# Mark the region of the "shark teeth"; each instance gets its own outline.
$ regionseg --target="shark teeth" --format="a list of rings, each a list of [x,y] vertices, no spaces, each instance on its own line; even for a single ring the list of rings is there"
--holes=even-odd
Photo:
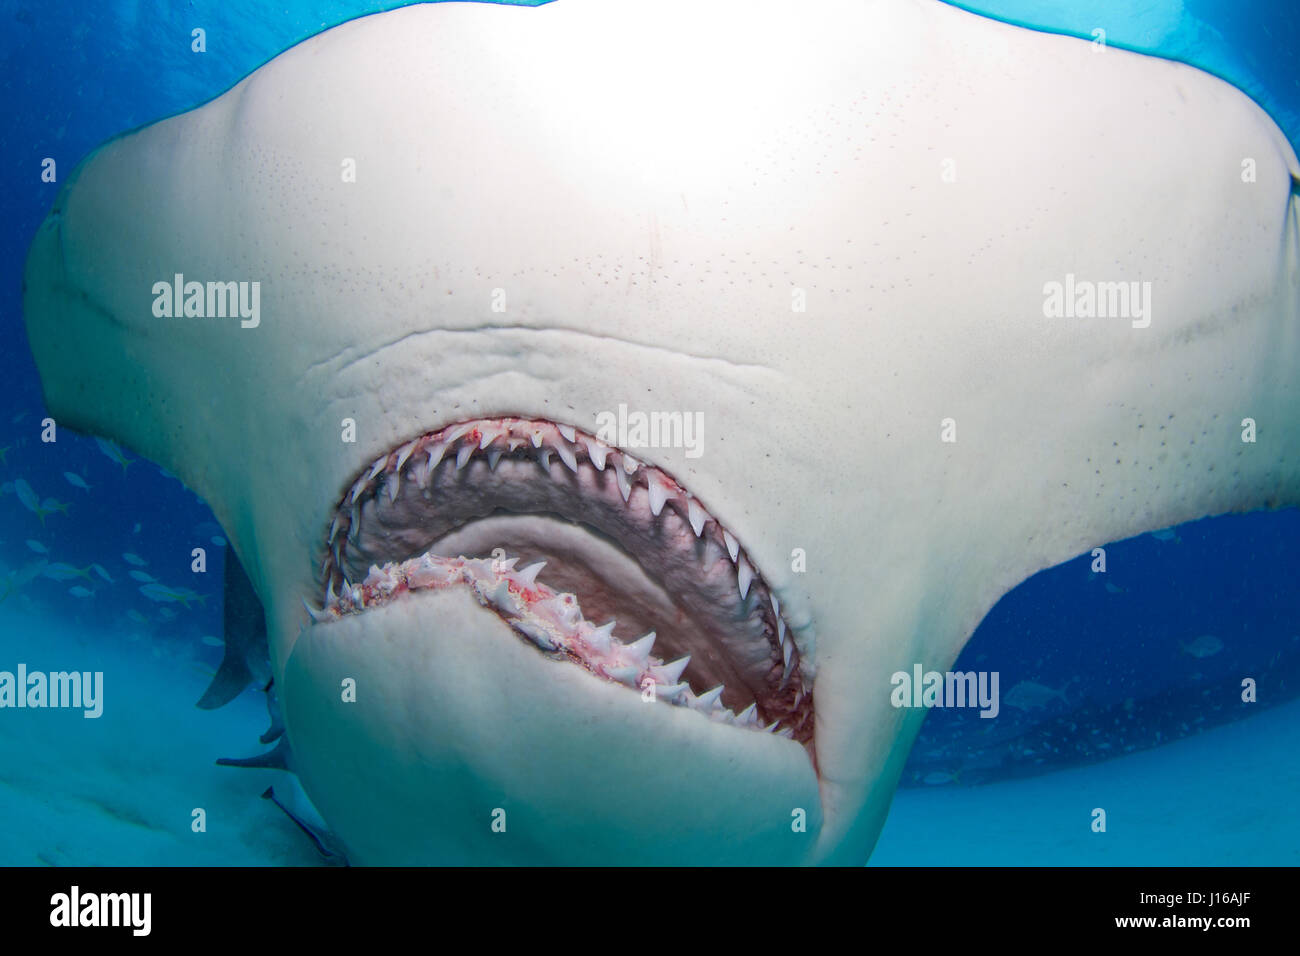
[[[656,524],[665,526],[660,541],[694,541],[693,550],[682,544],[682,558],[700,563],[701,580],[710,580],[729,558],[739,601],[736,612],[757,640],[769,640],[771,669],[762,686],[781,699],[780,711],[795,708],[785,726],[807,726],[811,703],[800,653],[805,634],[788,626],[779,597],[765,582],[735,536],[694,497],[663,470],[570,425],[541,420],[503,418],[466,421],[411,439],[369,462],[354,479],[331,518],[319,566],[323,582],[325,608],[307,607],[312,621],[323,624],[343,614],[380,604],[404,590],[463,584],[463,573],[432,553],[400,563],[408,581],[372,567],[359,585],[343,581],[359,574],[362,523],[374,508],[417,508],[456,487],[496,474],[492,481],[522,480],[563,482],[567,494],[601,495],[601,508],[620,500],[634,522],[657,535]],[[653,682],[658,699],[699,704],[701,697],[670,689],[680,685],[691,656],[666,664],[653,657],[654,631],[624,645],[611,622],[598,628],[583,621],[575,596],[554,594],[537,580],[545,561],[516,570],[511,562],[496,561],[497,573],[510,579],[483,592],[483,600],[516,625],[516,629],[543,650],[571,653],[580,642],[589,654],[603,657],[599,674],[632,687],[638,678]],[[709,716],[756,728],[765,723],[750,706],[734,714],[715,699]],[[541,477],[521,477],[525,461],[541,467]],[[577,641],[577,628],[592,642]],[[551,469],[557,459],[564,469]]]
[[[460,586],[469,588],[480,604],[497,612],[520,635],[544,651],[561,654],[584,665],[592,673],[619,684],[653,694],[653,699],[695,710],[714,721],[757,731],[762,729],[756,700],[737,713],[722,704],[725,688],[721,683],[698,695],[681,678],[690,661],[689,655],[667,664],[651,655],[657,637],[653,631],[626,645],[614,633],[617,624],[613,620],[598,627],[587,623],[573,594],[558,594],[536,580],[545,563],[539,562],[517,572],[515,558],[447,558],[428,553],[403,562],[372,565],[363,581],[355,585],[344,582],[340,594],[328,587],[326,607],[318,610],[304,599],[303,605],[315,623],[322,624],[386,604],[409,592]],[[773,722],[765,731],[772,732],[780,722]]]

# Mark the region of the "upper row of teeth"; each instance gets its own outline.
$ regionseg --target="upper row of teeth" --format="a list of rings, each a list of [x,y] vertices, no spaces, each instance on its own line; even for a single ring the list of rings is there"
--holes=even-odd
[[[698,695],[680,679],[690,660],[689,654],[669,664],[651,655],[656,636],[653,631],[628,644],[613,636],[614,621],[596,627],[584,619],[575,595],[558,593],[536,580],[545,561],[515,571],[517,559],[491,558],[484,559],[446,558],[427,553],[407,561],[371,567],[365,580],[358,584],[344,583],[338,594],[330,583],[325,607],[319,611],[304,603],[318,624],[388,602],[405,591],[468,585],[482,605],[500,612],[514,628],[544,651],[563,653],[581,660],[590,670],[610,680],[644,691],[653,686],[655,698],[696,710],[713,720],[793,738],[793,729],[775,722],[763,727],[753,702],[738,714],[722,705],[723,684]],[[797,689],[796,708],[803,689]]]
[[[484,453],[493,471],[503,455],[530,444],[542,469],[549,474],[553,452],[573,474],[578,472],[577,450],[585,446],[589,462],[602,473],[610,466],[625,504],[631,499],[632,479],[643,464],[634,457],[591,436],[579,433],[572,426],[526,420],[482,421],[464,422],[442,433],[424,435],[379,458],[355,481],[331,523],[328,540],[331,548],[342,527],[344,509],[350,509],[349,534],[359,527],[360,505],[381,477],[391,503],[399,493],[403,466],[414,459],[410,474],[420,489],[426,488],[430,475],[447,454],[455,448],[455,470],[461,471],[477,453]],[[643,472],[651,513],[657,517],[670,499],[684,502],[686,518],[696,537],[700,539],[708,522],[714,520],[703,506],[656,468],[647,467]],[[743,602],[757,577],[754,568],[732,534],[715,522],[736,573],[736,586]],[[775,595],[768,593],[787,672],[795,653]]]

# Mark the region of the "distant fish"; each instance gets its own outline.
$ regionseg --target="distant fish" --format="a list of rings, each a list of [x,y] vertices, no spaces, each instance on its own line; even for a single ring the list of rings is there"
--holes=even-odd
[[[67,516],[70,503],[63,503],[52,497],[44,499],[41,507],[47,513],[51,513],[56,510]]]
[[[1150,532],[1151,536],[1156,539],[1165,542],[1181,543],[1181,538],[1170,528],[1161,530]]]
[[[1224,644],[1218,637],[1206,634],[1199,637],[1187,644],[1179,643],[1180,649],[1191,656],[1199,659],[1212,656],[1223,650]]]
[[[128,572],[129,576],[134,579],[143,583],[156,583],[156,579],[151,575],[143,571],[136,569]]]
[[[126,613],[128,619],[140,625],[146,625],[149,623],[147,617],[137,610],[133,609],[129,609]]]
[[[140,567],[148,566],[146,561],[135,554],[130,552],[126,552],[122,554],[123,559],[128,563]]]
[[[30,511],[36,514],[43,525],[45,516],[50,511],[42,507],[37,496],[26,480],[21,478],[14,481],[14,490],[21,503]]]
[[[132,534],[139,534],[142,526],[140,522],[136,522],[133,528]]]
[[[93,571],[106,582],[111,584],[116,582],[101,565],[95,563],[90,566]]]
[[[80,577],[89,580],[89,567],[78,569],[68,564],[60,562],[45,565],[41,572],[42,575],[56,581],[64,581],[76,577]]]
[[[177,616],[177,612],[169,607],[165,606],[159,609],[158,613],[161,619],[169,621],[174,620]]]
[[[141,585],[140,592],[152,600],[160,602],[175,602],[180,603],[188,609],[190,600],[197,600],[202,604],[206,598],[186,588],[172,588],[156,582]]]
[[[1068,703],[1063,690],[1056,690],[1033,681],[1021,681],[1011,688],[1005,698],[1005,702],[1009,705],[1025,711],[1044,707],[1051,701],[1058,698],[1062,701]]]
[[[218,535],[211,538],[211,543],[218,547],[224,547],[227,545],[227,541],[221,536]]]
[[[225,642],[216,636],[206,635],[201,638],[202,643],[214,647],[225,647]]]
[[[26,542],[27,546],[33,551],[39,554],[48,554],[49,550],[46,546],[39,542],[32,539],[27,539]]]
[[[1105,589],[1112,594],[1117,594],[1126,593],[1126,590],[1110,582],[1106,582]]]
[[[0,448],[0,464],[7,464],[7,454],[12,448],[12,446],[4,446]]]
[[[83,598],[92,596],[93,592],[90,590],[82,586],[75,586],[69,589],[69,593],[74,597]]]
[[[97,437],[95,441],[103,454],[121,466],[125,475],[129,465],[135,461],[127,458],[120,447],[115,443],[107,439]]]
[[[72,485],[88,492],[92,490],[90,486],[85,481],[81,476],[73,472],[64,472],[65,479]]]
[[[924,776],[921,780],[922,783],[928,785],[944,785],[958,781],[959,772],[937,771],[933,771]]]

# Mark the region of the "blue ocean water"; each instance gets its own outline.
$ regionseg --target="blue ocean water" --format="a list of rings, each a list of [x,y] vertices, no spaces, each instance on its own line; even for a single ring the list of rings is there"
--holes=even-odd
[[[28,243],[58,190],[38,175],[45,156],[57,159],[61,180],[94,146],[124,130],[194,107],[219,94],[277,53],[333,24],[402,4],[287,0],[271,9],[248,0],[167,4],[118,0],[95,4],[7,2],[0,5],[6,180],[0,265],[0,484],[0,660],[54,668],[65,651],[98,661],[132,706],[109,708],[90,733],[69,733],[70,713],[0,736],[0,863],[314,863],[314,850],[279,812],[257,797],[275,774],[213,767],[213,758],[254,752],[267,715],[255,689],[218,713],[193,708],[221,654],[220,530],[201,499],[148,462],[117,464],[90,439],[62,434],[54,447],[38,440],[44,407],[21,324],[21,271]],[[1294,740],[1300,693],[1300,512],[1292,510],[1201,521],[1109,546],[1106,574],[1093,574],[1086,556],[1044,572],[1007,595],[980,626],[955,668],[1000,672],[1004,699],[1017,684],[1030,688],[996,721],[981,721],[966,710],[931,713],[908,763],[875,863],[1300,863],[1300,819],[1292,810],[1300,791]],[[961,5],[1021,25],[1090,38],[1101,28],[1108,44],[1189,62],[1233,82],[1264,106],[1300,151],[1300,7],[1271,2],[1003,2]],[[196,532],[212,543],[206,600],[189,607],[145,597],[132,570],[172,585],[191,580],[189,548]],[[20,504],[12,484],[20,479],[62,506],[41,519]],[[52,561],[104,569],[64,581],[40,573]],[[1112,826],[1105,836],[1089,832],[1090,810],[1109,806]],[[193,834],[188,821],[197,806],[210,811],[208,834]],[[1240,702],[1242,676],[1259,682],[1259,702]],[[190,53],[190,30],[207,30],[208,53]],[[156,787],[130,785],[147,775]]]

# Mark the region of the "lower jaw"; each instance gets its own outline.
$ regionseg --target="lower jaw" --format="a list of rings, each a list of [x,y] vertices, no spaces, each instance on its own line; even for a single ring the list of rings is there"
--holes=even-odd
[[[817,775],[797,742],[713,723],[687,710],[643,702],[638,693],[546,659],[463,589],[425,592],[312,629],[296,642],[282,675],[285,714],[299,776],[358,864],[789,864],[808,861],[822,824]]]

